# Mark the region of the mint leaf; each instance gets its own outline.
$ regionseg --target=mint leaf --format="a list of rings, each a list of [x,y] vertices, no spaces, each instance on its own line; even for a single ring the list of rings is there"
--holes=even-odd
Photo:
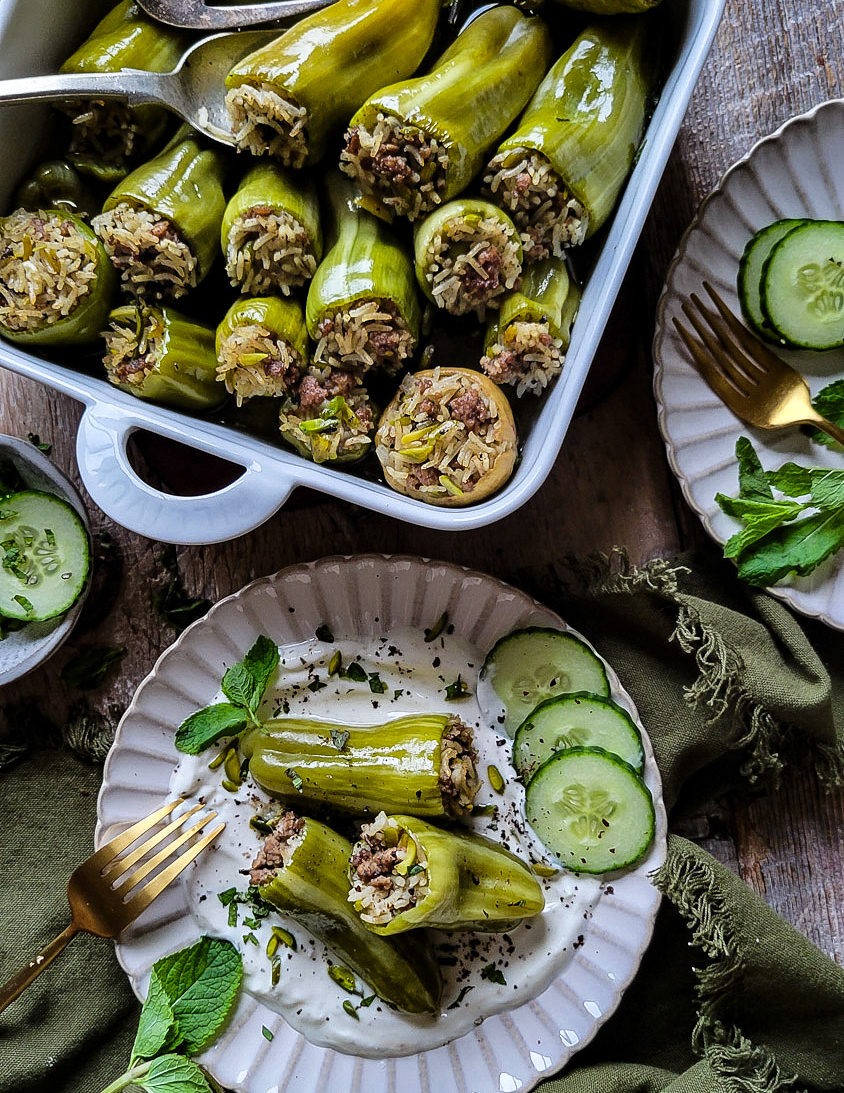
[[[830,512],[823,511],[779,528],[760,540],[743,555],[738,567],[738,576],[751,584],[761,586],[773,584],[792,573],[802,576],[808,574],[834,553],[844,547],[844,511]]]
[[[241,661],[230,667],[226,672],[222,681],[222,690],[229,700],[246,708],[255,715],[266,690],[270,677],[279,664],[279,651],[277,645],[266,636],[260,635]]]
[[[204,936],[194,945],[156,962],[153,966],[150,990],[159,988],[169,1003],[180,1034],[179,1045],[189,1054],[200,1051],[217,1033],[225,1020],[240,987],[242,976],[242,959],[236,947],[229,941]]]
[[[502,985],[506,985],[506,980],[502,971],[493,964],[491,962],[481,970],[481,978]]]
[[[94,645],[86,648],[66,663],[61,671],[61,678],[68,686],[86,690],[95,688],[102,683],[110,667],[120,661],[126,653],[126,649],[122,647],[111,647],[100,645]]]
[[[812,405],[824,418],[844,428],[844,377],[824,387],[815,397],[812,401]],[[819,429],[811,429],[811,439],[826,446],[834,446],[837,442]]]
[[[739,481],[740,493],[743,498],[761,501],[771,501],[774,496],[756,452],[750,440],[742,435],[736,443],[736,455],[739,465]]]
[[[138,1030],[132,1050],[130,1065],[134,1065],[137,1059],[153,1057],[166,1048],[170,1051],[180,1043],[181,1035],[172,1008],[157,977],[152,975],[147,996],[141,1011]]]
[[[812,472],[811,491],[811,503],[821,509],[844,509],[844,470],[825,470],[817,469]]]
[[[745,522],[746,526],[728,540],[724,547],[724,557],[729,558],[736,558],[755,542],[768,534],[786,521],[799,516],[805,506],[798,502],[791,501],[777,502],[768,502],[747,500],[740,498],[730,498],[718,493],[716,500],[724,512]]]
[[[153,1060],[146,1075],[136,1078],[134,1084],[151,1093],[212,1093],[211,1087],[198,1065],[189,1059],[177,1054],[166,1054]]]
[[[197,755],[221,738],[238,734],[246,726],[248,715],[242,707],[226,703],[219,703],[200,710],[188,717],[178,728],[175,735],[175,745],[178,750],[191,755]]]
[[[790,462],[785,464],[777,470],[768,472],[766,476],[769,484],[779,491],[792,497],[806,496],[811,492],[812,470]]]

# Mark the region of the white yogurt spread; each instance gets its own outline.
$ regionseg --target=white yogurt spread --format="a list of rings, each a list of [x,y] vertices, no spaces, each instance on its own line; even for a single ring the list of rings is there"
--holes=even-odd
[[[243,954],[244,989],[275,1011],[313,1043],[347,1053],[372,1057],[400,1056],[438,1047],[460,1036],[490,1015],[522,1005],[541,993],[565,969],[601,889],[600,879],[560,871],[542,882],[546,904],[543,913],[504,934],[431,932],[445,981],[440,1015],[434,1018],[399,1013],[377,999],[362,1008],[359,1002],[373,993],[358,978],[359,996],[347,994],[327,973],[331,953],[296,922],[279,914],[256,920],[248,904],[238,904],[238,925],[228,926],[229,908],[218,899],[222,891],[248,888],[250,866],[262,839],[248,823],[256,811],[255,797],[267,802],[269,796],[248,780],[235,795],[221,788],[221,769],[208,770],[215,748],[198,757],[184,756],[171,779],[171,793],[202,798],[228,825],[212,851],[202,855],[188,882],[188,902],[202,931],[233,940]],[[511,740],[485,721],[474,693],[483,655],[455,635],[446,633],[427,644],[422,633],[395,631],[381,639],[321,641],[315,639],[282,648],[278,677],[271,685],[261,711],[263,716],[304,716],[343,724],[370,725],[415,712],[453,712],[474,729],[482,786],[475,805],[494,805],[495,814],[471,816],[465,826],[502,844],[526,861],[547,861],[547,855],[524,823],[524,791],[510,763]],[[328,676],[328,659],[339,648],[346,666],[354,659],[387,685],[384,694],[373,693],[368,685]],[[281,967],[278,985],[273,986],[266,948],[274,925],[282,925],[296,937],[297,951],[280,944]],[[461,676],[472,695],[448,702],[445,687]],[[507,783],[500,795],[491,788],[486,773],[490,764],[498,768]],[[342,1009],[345,1000],[356,1006],[357,1020]]]

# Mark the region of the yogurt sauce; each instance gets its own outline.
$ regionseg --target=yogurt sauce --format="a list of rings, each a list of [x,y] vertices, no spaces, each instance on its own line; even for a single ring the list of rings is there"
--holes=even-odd
[[[326,974],[331,953],[302,927],[279,914],[256,920],[248,904],[238,904],[238,926],[228,926],[229,907],[220,902],[219,894],[234,887],[244,892],[249,883],[248,872],[261,840],[248,822],[269,796],[248,780],[235,795],[221,788],[221,771],[207,769],[214,750],[197,757],[184,756],[171,777],[171,793],[200,797],[226,821],[226,831],[213,851],[201,856],[187,883],[189,904],[202,931],[230,939],[243,953],[244,989],[279,1014],[312,1043],[347,1053],[372,1057],[401,1056],[439,1047],[462,1035],[490,1015],[516,1007],[539,995],[566,967],[601,890],[600,879],[561,872],[541,881],[546,901],[545,911],[504,934],[433,932],[432,939],[442,966],[444,985],[441,1013],[433,1018],[398,1013],[377,999],[356,1009],[358,1021],[342,1009],[345,1000],[357,1005],[372,992],[358,980],[361,996],[349,995]],[[376,724],[412,712],[453,712],[474,728],[482,786],[475,804],[496,806],[493,814],[471,816],[466,826],[499,842],[526,861],[548,861],[548,855],[524,823],[524,791],[510,763],[510,740],[487,721],[475,696],[482,655],[456,635],[447,633],[427,644],[421,633],[395,631],[379,639],[348,639],[327,643],[315,639],[282,648],[278,675],[263,704],[262,716],[303,716],[350,724]],[[372,693],[368,684],[328,677],[328,659],[339,648],[346,666],[354,659],[387,685],[384,694]],[[280,945],[281,970],[278,984],[273,988],[266,949],[272,926],[281,924],[296,936],[297,951]],[[460,675],[472,695],[449,703],[444,689]],[[493,792],[486,773],[489,765],[496,766],[505,779],[504,792]]]

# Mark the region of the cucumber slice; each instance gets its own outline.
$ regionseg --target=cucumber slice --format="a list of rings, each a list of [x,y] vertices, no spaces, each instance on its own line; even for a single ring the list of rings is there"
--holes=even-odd
[[[790,346],[818,350],[824,350],[844,346],[844,221],[809,221],[795,228],[779,241],[764,264],[761,283],[761,302],[765,318],[778,336]]]
[[[761,287],[763,268],[775,245],[787,234],[795,228],[807,222],[803,219],[783,219],[772,223],[755,234],[747,244],[740,262],[738,274],[738,292],[741,309],[746,320],[756,333],[767,340],[776,340],[776,334],[768,323],[762,308]]]
[[[541,766],[531,780],[526,791],[526,818],[538,837],[566,868],[578,873],[599,874],[617,870],[632,864],[644,856],[653,841],[655,828],[655,811],[651,795],[638,774],[631,766],[603,749],[578,747],[559,752]]]
[[[491,686],[503,707],[503,724],[511,735],[533,709],[543,701],[560,694],[586,691],[603,696],[609,696],[609,686],[603,662],[585,643],[570,634],[548,628],[533,627],[513,632],[500,639],[487,655],[480,673],[481,680]]]
[[[537,769],[556,752],[580,746],[597,746],[621,758],[637,771],[642,771],[644,756],[640,733],[627,712],[610,699],[586,693],[579,693],[550,699],[537,707],[519,727],[515,735],[513,747],[513,764],[525,782],[529,781]]]
[[[83,590],[89,572],[90,556],[87,532],[76,511],[64,501],[52,495],[37,491],[22,491],[4,498],[0,503],[0,614],[23,621],[42,621],[56,617],[69,609]]]

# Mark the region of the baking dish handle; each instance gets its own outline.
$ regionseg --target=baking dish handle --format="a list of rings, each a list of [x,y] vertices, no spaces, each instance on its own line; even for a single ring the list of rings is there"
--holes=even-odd
[[[144,482],[132,467],[126,448],[131,433],[146,426],[119,409],[99,404],[87,408],[82,416],[77,435],[77,459],[83,483],[95,504],[120,525],[148,538],[177,545],[199,545],[226,541],[244,534],[260,525],[281,507],[295,484],[274,470],[270,471],[253,460],[237,480],[217,492],[198,496],[179,496],[163,493]],[[185,442],[175,431],[170,438]]]

